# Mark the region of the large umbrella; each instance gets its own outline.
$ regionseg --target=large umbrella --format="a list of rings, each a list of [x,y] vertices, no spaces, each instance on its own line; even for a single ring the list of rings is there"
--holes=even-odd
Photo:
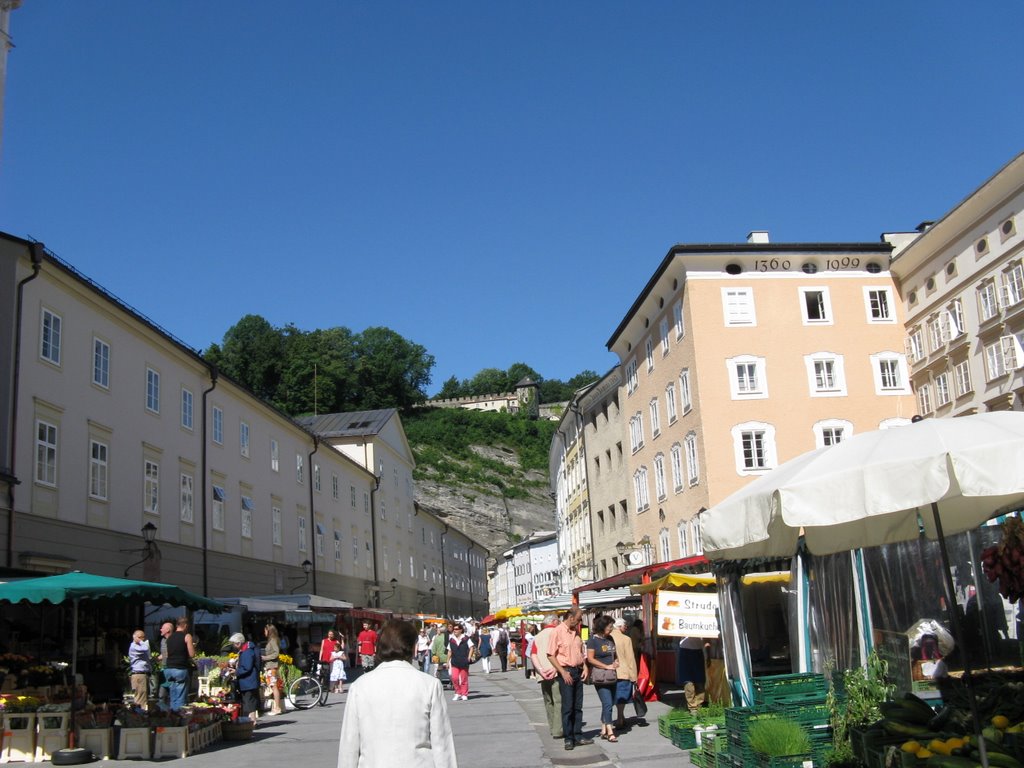
[[[956,418],[923,420],[906,426],[860,434],[844,442],[799,456],[754,481],[702,515],[703,554],[711,559],[787,556],[796,553],[798,537],[803,534],[809,552],[824,554],[917,538],[922,530],[939,543],[951,622],[964,659],[965,677],[970,690],[971,670],[958,619],[944,531],[954,533],[974,529],[993,516],[1024,506],[1024,412],[993,412]],[[976,730],[979,726],[971,690]]]

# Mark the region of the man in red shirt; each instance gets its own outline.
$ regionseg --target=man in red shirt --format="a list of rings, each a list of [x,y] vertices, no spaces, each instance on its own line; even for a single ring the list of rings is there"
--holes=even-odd
[[[377,639],[377,634],[371,627],[370,622],[364,620],[362,629],[357,638],[357,647],[360,657],[360,661],[363,671],[369,671],[373,669],[375,662]]]

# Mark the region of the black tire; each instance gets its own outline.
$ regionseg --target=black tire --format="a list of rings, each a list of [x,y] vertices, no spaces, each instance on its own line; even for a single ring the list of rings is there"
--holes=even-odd
[[[296,709],[308,709],[318,704],[323,694],[323,687],[316,678],[308,676],[302,676],[294,681],[288,688],[288,699]]]
[[[51,759],[52,765],[75,765],[93,762],[95,758],[93,754],[90,750],[82,748],[66,748],[55,750],[52,754]]]
[[[321,684],[321,693],[319,697],[318,702],[320,706],[324,706],[326,704],[330,690],[329,686],[325,684]]]

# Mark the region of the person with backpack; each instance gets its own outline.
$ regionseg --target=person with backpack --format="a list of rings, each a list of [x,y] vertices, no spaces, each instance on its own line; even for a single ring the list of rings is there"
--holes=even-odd
[[[509,635],[503,624],[499,624],[491,631],[491,639],[494,651],[498,656],[500,660],[502,672],[507,672],[508,667]]]

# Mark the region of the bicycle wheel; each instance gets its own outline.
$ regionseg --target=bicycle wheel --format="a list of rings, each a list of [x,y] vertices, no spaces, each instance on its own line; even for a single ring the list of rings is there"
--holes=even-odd
[[[320,706],[324,706],[327,702],[330,691],[329,685],[325,684],[321,684],[321,693],[319,697],[318,702]]]
[[[289,686],[288,693],[288,699],[296,709],[307,709],[316,705],[320,700],[323,690],[319,681],[312,677],[304,676],[297,679]]]

